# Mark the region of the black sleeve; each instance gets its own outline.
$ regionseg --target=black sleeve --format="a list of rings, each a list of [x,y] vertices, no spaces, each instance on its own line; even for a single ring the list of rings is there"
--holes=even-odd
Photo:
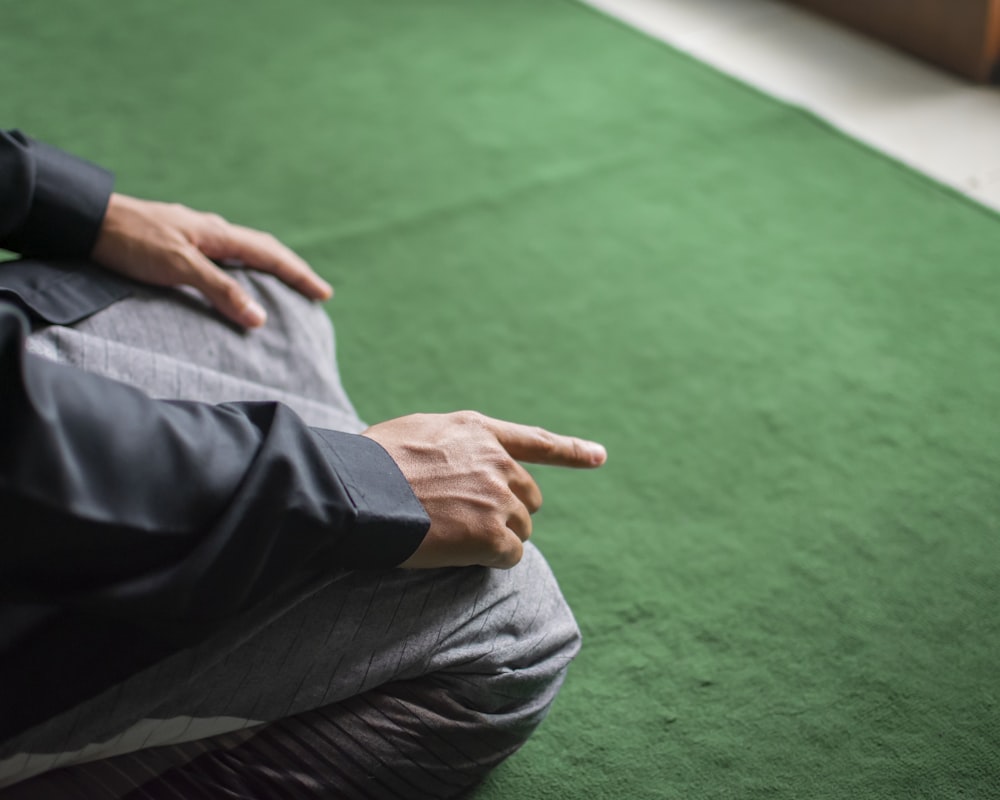
[[[113,186],[113,177],[110,172],[55,148],[33,140],[16,131],[0,131],[0,247],[26,255],[84,257],[89,255],[96,240]]]
[[[10,304],[0,305],[0,603],[41,603],[129,620],[144,625],[191,621],[220,621],[249,606],[304,569],[390,567],[406,559],[419,545],[429,526],[429,519],[393,460],[375,443],[365,437],[309,428],[285,406],[275,403],[210,404],[155,400],[126,385],[33,356],[23,349],[27,321]]]

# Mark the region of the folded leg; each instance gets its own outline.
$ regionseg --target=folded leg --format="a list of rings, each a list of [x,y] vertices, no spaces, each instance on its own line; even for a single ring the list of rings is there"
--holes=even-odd
[[[1,799],[59,798],[336,797],[381,798],[459,796],[525,741],[548,711],[580,642],[576,624],[542,555],[529,544],[522,563],[508,572],[481,568],[343,574],[275,617],[210,667],[177,684],[160,685],[161,671],[140,675],[114,694],[132,698],[144,692],[151,696],[142,718],[104,742],[105,754],[139,746],[132,752],[51,771],[0,793]],[[179,738],[198,730],[214,734],[191,741],[149,748],[159,734]],[[74,723],[84,728],[103,710],[95,705]],[[148,737],[145,743],[133,737],[136,730]]]
[[[522,563],[508,572],[475,568],[416,572],[396,570],[305,578],[297,591],[256,608],[205,643],[178,654],[25,735],[12,755],[0,760],[0,774],[47,772],[0,791],[0,800],[88,798],[458,797],[522,744],[547,711],[579,646],[579,631],[542,554],[528,544]],[[239,278],[270,313],[268,325],[261,331],[243,332],[221,321],[196,299],[173,290],[145,289],[72,328],[50,327],[34,333],[28,346],[39,354],[132,383],[156,397],[213,401],[274,399],[287,403],[311,424],[356,432],[364,427],[342,389],[334,358],[333,333],[325,313],[268,276],[239,273]]]

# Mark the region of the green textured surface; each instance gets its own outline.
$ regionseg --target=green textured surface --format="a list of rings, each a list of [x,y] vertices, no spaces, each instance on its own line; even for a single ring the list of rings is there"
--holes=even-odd
[[[121,191],[190,203],[278,233],[332,280],[345,382],[369,421],[408,412],[466,407],[600,439],[611,452],[607,468],[591,474],[538,470],[547,501],[535,527],[585,633],[585,647],[549,720],[524,750],[490,778],[479,798],[1000,798],[1000,542],[1000,223],[996,217],[838,135],[808,115],[755,93],[572,2],[556,0],[381,0],[91,3],[49,0],[4,5],[0,22],[4,122],[115,168]]]

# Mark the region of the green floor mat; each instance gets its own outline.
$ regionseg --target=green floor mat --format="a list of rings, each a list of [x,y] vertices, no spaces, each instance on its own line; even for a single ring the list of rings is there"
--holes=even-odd
[[[1000,220],[823,125],[569,0],[285,0],[94,3],[47,0],[6,5],[0,16],[2,122],[115,168],[122,192],[188,203],[276,233],[308,258],[339,290],[329,308],[337,324],[344,377],[363,416],[372,421],[413,411],[470,408],[601,440],[610,450],[606,468],[587,474],[535,469],[547,498],[534,537],[552,563],[585,634],[584,648],[549,719],[526,747],[487,781],[478,798],[900,798],[1000,798]]]

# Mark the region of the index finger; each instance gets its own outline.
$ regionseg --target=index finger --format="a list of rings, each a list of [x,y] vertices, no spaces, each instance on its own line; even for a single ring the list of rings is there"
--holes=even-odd
[[[499,442],[510,455],[517,460],[531,463],[578,468],[592,468],[600,466],[606,461],[607,456],[605,448],[600,444],[587,440],[556,434],[539,427],[528,426],[486,417],[484,421],[485,427],[494,434]]]

